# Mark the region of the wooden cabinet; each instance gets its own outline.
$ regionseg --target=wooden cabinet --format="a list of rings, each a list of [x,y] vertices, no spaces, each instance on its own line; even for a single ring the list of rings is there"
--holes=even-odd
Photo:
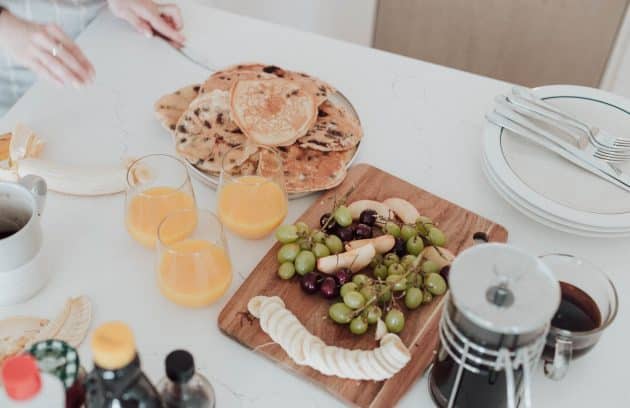
[[[495,78],[530,86],[558,83],[578,84],[597,87],[600,83],[617,34],[630,0],[380,0],[376,20],[374,45],[378,48]]]

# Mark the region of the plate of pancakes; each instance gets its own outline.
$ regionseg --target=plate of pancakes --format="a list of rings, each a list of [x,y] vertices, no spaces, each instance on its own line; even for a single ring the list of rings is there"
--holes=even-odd
[[[348,168],[356,156],[363,132],[357,112],[345,96],[326,82],[304,73],[286,70],[277,66],[257,63],[248,63],[231,66],[213,73],[201,84],[193,84],[163,96],[155,102],[154,107],[157,118],[173,137],[177,154],[185,160],[194,176],[211,187],[217,188],[225,153],[238,145],[246,145],[251,148],[242,149],[242,157],[230,157],[230,170],[232,174],[251,175],[256,173],[257,146],[273,147],[282,158],[285,186],[290,198],[296,198],[309,193],[331,189],[343,182]]]

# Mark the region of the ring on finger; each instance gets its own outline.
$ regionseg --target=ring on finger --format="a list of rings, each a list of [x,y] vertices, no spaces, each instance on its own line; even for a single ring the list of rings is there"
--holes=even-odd
[[[63,49],[63,44],[60,42],[59,42],[54,46],[52,47],[51,52],[52,56],[57,58]]]

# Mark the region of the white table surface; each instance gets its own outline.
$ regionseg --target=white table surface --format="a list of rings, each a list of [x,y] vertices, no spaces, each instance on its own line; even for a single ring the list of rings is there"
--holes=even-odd
[[[630,240],[603,240],[582,238],[555,231],[530,220],[506,204],[488,184],[481,170],[481,138],[485,112],[491,107],[493,96],[509,87],[506,83],[242,17],[211,11],[202,17],[215,34],[203,41],[216,56],[213,63],[219,66],[242,61],[261,61],[307,72],[329,81],[349,97],[359,112],[366,132],[357,161],[370,163],[506,226],[510,242],[532,253],[563,252],[578,254],[602,266],[617,284],[622,306],[616,321],[589,355],[572,364],[565,380],[556,384],[537,372],[534,382],[534,406],[573,407],[626,405],[628,347],[630,324],[625,307],[625,297],[630,295]],[[68,297],[84,294],[94,302],[93,327],[112,319],[127,321],[134,329],[144,369],[155,382],[163,375],[163,357],[174,348],[186,348],[194,354],[199,368],[215,386],[219,407],[248,407],[335,406],[340,403],[332,396],[250,351],[220,333],[216,323],[219,310],[272,244],[272,239],[250,242],[228,235],[236,275],[227,295],[217,304],[199,311],[175,306],[160,295],[154,277],[155,253],[140,247],[126,233],[123,222],[124,195],[90,198],[68,197],[51,192],[43,218],[45,241],[42,253],[54,275],[43,291],[24,304],[0,308],[0,318],[16,315],[54,316]],[[10,130],[18,120],[29,125],[48,142],[44,156],[71,163],[110,163],[122,157],[173,151],[170,138],[154,118],[152,104],[158,97],[183,85],[202,81],[208,73],[185,59],[159,39],[145,39],[106,11],[87,28],[78,41],[97,69],[96,84],[83,90],[59,89],[45,83],[37,83],[0,122],[0,130]],[[403,397],[400,407],[430,407],[426,375]],[[215,191],[195,182],[195,191],[201,208],[215,209]],[[312,196],[291,202],[288,221],[292,221],[316,199]],[[79,350],[85,367],[92,369],[89,347],[85,341]]]

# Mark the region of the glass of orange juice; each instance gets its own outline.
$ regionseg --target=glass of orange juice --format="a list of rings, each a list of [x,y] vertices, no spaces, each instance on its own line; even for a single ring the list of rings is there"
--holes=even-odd
[[[193,209],[183,209],[175,212],[165,218],[160,225],[158,231],[158,261],[157,265],[158,285],[163,295],[175,303],[187,307],[202,307],[214,302],[222,296],[229,287],[232,280],[232,269],[222,225],[217,216],[209,211]],[[187,231],[188,235],[182,236],[173,235],[174,230]]]
[[[260,239],[270,234],[283,221],[287,214],[288,202],[284,181],[284,174],[281,157],[275,149],[264,146],[239,145],[231,149],[224,155],[218,193],[218,215],[222,223],[230,230],[241,237],[249,239]],[[239,167],[238,163],[245,163]]]
[[[157,240],[158,227],[164,218],[171,213],[178,210],[196,208],[195,199],[191,181],[185,165],[182,161],[172,156],[164,154],[152,154],[141,158],[131,164],[127,173],[126,213],[126,226],[129,233],[134,239],[149,248],[154,248]],[[190,232],[190,223],[163,232],[173,234],[173,239],[183,236],[187,236]]]

